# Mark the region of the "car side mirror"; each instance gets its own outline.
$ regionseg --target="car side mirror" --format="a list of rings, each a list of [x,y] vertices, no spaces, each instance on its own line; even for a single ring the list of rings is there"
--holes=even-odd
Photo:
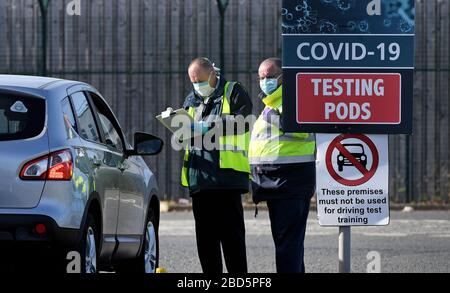
[[[134,136],[134,150],[128,152],[128,156],[150,156],[159,154],[163,150],[164,143],[161,139],[155,136],[145,133],[137,132]]]

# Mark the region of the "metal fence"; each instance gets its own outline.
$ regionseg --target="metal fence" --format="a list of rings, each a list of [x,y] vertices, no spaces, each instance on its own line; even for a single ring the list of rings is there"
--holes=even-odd
[[[153,119],[159,112],[169,106],[179,107],[191,87],[186,72],[190,60],[197,56],[207,56],[226,68],[226,78],[241,81],[254,98],[255,113],[262,109],[257,97],[256,71],[261,60],[273,56],[281,56],[281,0],[81,0],[81,16],[69,16],[65,10],[71,0],[0,0],[0,73],[17,74],[40,74],[88,82],[99,89],[112,106],[129,138],[134,131],[148,131],[169,141],[170,135]],[[391,157],[390,180],[392,198],[396,201],[426,201],[447,202],[449,198],[449,168],[450,156],[449,147],[450,21],[450,0],[417,0],[416,74],[415,79],[414,111],[415,132],[413,136],[392,136],[390,140]],[[167,147],[160,156],[148,160],[149,164],[158,175],[160,186],[166,198],[185,196],[185,192],[179,185],[181,155]],[[221,45],[221,15],[218,3],[225,4],[229,2],[224,14],[223,49]]]

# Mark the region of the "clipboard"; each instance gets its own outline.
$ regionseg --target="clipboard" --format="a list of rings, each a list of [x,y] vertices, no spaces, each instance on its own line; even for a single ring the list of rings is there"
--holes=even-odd
[[[177,139],[181,142],[188,140],[202,135],[198,133],[194,133],[191,129],[191,125],[196,121],[189,114],[185,109],[172,110],[174,109],[170,108],[160,114],[156,118],[159,122],[173,134],[177,133],[182,134],[182,138],[177,136]],[[172,126],[172,120],[179,115],[185,116],[190,120],[189,129],[185,128],[183,131],[183,126],[177,127]]]

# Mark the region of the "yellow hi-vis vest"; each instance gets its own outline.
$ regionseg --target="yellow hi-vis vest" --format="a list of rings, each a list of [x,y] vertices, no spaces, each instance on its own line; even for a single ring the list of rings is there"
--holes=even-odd
[[[289,164],[298,163],[315,162],[315,156],[316,146],[315,139],[315,135],[304,133],[284,133],[281,129],[282,99],[282,85],[274,93],[266,97],[263,101],[266,105],[266,108],[253,127],[249,151],[249,161],[251,165]],[[270,114],[264,112],[271,112],[271,116]]]
[[[249,132],[240,135],[222,136],[219,137],[220,167],[222,169],[229,169],[250,174],[250,167],[248,159],[248,151],[250,140],[250,136]],[[222,105],[221,116],[223,117],[231,114],[230,102],[232,93],[234,88],[237,83],[235,82],[227,82],[224,89],[224,95],[222,101]],[[188,165],[190,152],[189,151],[189,147],[187,147],[184,158],[181,181],[183,186],[189,187],[189,167]],[[188,112],[191,117],[194,117],[195,113],[195,107],[190,107]]]

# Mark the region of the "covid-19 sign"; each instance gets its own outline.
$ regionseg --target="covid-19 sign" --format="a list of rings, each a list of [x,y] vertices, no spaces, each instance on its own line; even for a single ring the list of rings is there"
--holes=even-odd
[[[283,89],[284,123],[287,132],[345,133],[402,134],[412,134],[412,110],[413,88],[415,12],[413,0],[284,0],[282,10],[284,91]]]

